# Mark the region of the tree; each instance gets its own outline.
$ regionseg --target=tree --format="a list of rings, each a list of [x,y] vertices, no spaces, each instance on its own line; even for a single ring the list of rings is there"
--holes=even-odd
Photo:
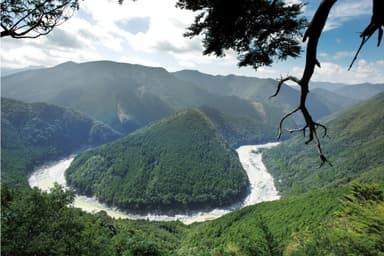
[[[46,35],[52,31],[56,26],[60,25],[70,18],[75,11],[79,9],[79,0],[1,0],[1,29],[2,27],[1,37],[5,37],[7,36],[18,39],[23,38],[36,38],[42,35]]]
[[[237,52],[240,66],[250,65],[256,69],[262,66],[271,65],[275,59],[284,60],[288,57],[297,57],[300,52],[300,37],[302,29],[306,26],[305,20],[301,15],[302,4],[287,4],[282,0],[251,0],[231,1],[209,0],[178,0],[177,7],[198,12],[194,22],[189,28],[186,36],[191,37],[203,35],[204,54],[213,54],[219,57],[223,56],[225,50],[231,49]],[[311,115],[306,106],[306,102],[309,91],[309,84],[316,66],[321,67],[317,57],[317,50],[318,42],[330,11],[337,0],[323,0],[316,11],[303,36],[303,42],[307,42],[305,67],[301,79],[291,76],[280,79],[275,92],[271,97],[277,96],[285,81],[292,81],[298,84],[301,89],[300,102],[298,106],[282,118],[279,125],[279,139],[281,135],[284,120],[300,110],[305,120],[304,127],[297,129],[286,129],[290,132],[308,132],[307,144],[314,140],[322,165],[328,161],[322,151],[320,140],[317,131],[319,127],[324,128],[324,137],[328,133],[325,126],[313,120]],[[362,41],[354,59],[355,60],[361,48],[374,33],[378,30],[378,47],[382,39],[384,23],[384,0],[373,0],[373,12],[371,21],[360,35],[362,37]]]

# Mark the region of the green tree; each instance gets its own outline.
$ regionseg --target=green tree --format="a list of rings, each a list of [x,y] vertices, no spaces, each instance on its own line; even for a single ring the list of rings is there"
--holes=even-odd
[[[52,31],[57,26],[63,23],[71,17],[75,11],[79,9],[79,0],[1,0],[1,37],[24,38],[36,38],[42,35],[46,35]]]

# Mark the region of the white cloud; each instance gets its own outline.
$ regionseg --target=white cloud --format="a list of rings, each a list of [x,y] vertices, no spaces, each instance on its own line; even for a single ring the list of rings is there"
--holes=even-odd
[[[355,63],[351,70],[349,72],[347,66],[343,66],[333,63],[329,62],[325,62],[321,63],[321,68],[316,68],[312,78],[313,81],[318,81],[353,84],[369,82],[370,83],[384,83],[384,60],[380,60],[371,62],[361,59]],[[300,77],[302,73],[303,69],[302,67],[293,67],[290,74]]]
[[[332,8],[327,21],[324,29],[325,31],[337,28],[341,26],[346,22],[352,19],[354,19],[358,16],[365,15],[372,15],[372,1],[350,0],[347,1],[343,1],[337,2],[333,8]]]
[[[39,65],[52,66],[69,60],[81,62],[104,59],[115,61],[135,63],[151,66],[161,66],[171,71],[189,68],[212,74],[226,74],[233,73],[241,75],[276,78],[289,74],[300,76],[302,68],[294,67],[302,64],[303,58],[275,64],[271,67],[260,67],[256,73],[251,67],[241,68],[236,67],[238,62],[236,52],[228,51],[226,57],[202,56],[201,38],[188,39],[183,36],[187,27],[194,21],[194,13],[188,11],[175,8],[176,0],[154,0],[124,1],[124,5],[120,5],[114,0],[102,0],[96,1],[86,0],[81,3],[81,9],[77,14],[61,26],[57,28],[48,36],[32,40],[1,39],[1,66],[17,68],[33,65]],[[331,63],[340,59],[351,56],[351,52],[341,51],[335,54],[330,55],[323,52],[319,54],[322,59],[322,69],[317,69],[313,79],[324,81],[345,82],[349,83],[366,81],[377,82],[384,81],[383,64],[379,61],[375,64],[368,61],[357,63],[351,72],[346,72],[346,68]],[[343,22],[350,17],[370,13],[369,1],[350,0],[336,5],[330,17],[331,21]],[[145,22],[142,28],[137,30],[130,28],[124,30],[128,25],[138,21]],[[299,0],[293,0],[290,2],[299,2]]]
[[[355,53],[356,52],[350,51],[338,51],[337,53],[331,54],[324,52],[319,53],[320,58],[321,56],[320,62],[322,62],[322,58],[323,59],[327,61],[334,61],[343,59],[347,59],[347,58],[351,60]]]

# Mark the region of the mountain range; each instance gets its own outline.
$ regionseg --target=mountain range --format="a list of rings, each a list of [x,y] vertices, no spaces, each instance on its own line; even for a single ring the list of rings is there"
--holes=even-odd
[[[187,70],[171,73],[162,68],[155,68],[123,63],[105,61],[93,62],[81,63],[67,62],[51,68],[33,69],[6,76],[1,78],[2,85],[1,92],[4,97],[29,102],[43,102],[71,108],[103,122],[122,133],[127,134],[152,122],[166,117],[178,110],[194,107],[203,107],[212,109],[222,116],[221,122],[223,127],[233,127],[233,119],[240,119],[247,123],[247,130],[236,129],[233,134],[234,140],[241,138],[241,143],[246,144],[269,140],[276,135],[276,131],[269,127],[277,127],[280,118],[288,111],[295,107],[299,98],[299,91],[284,85],[279,96],[270,101],[269,97],[275,89],[277,82],[271,79],[261,79],[249,77],[230,76],[214,76]],[[313,115],[317,119],[356,103],[356,100],[338,95],[328,91],[319,93],[314,90],[308,102]],[[265,138],[258,136],[249,136],[252,132],[260,130],[261,124],[265,124]],[[302,121],[298,116],[295,120],[299,125]],[[286,124],[291,127],[296,125],[293,121]],[[235,129],[227,129],[228,134]],[[238,147],[240,143],[231,142]]]
[[[214,76],[188,71],[170,73],[163,69],[103,61],[79,64],[67,63],[51,68],[26,71],[2,77],[2,95],[16,100],[2,98],[2,123],[1,250],[4,255],[286,255],[381,255],[384,251],[383,241],[384,227],[384,130],[383,115],[384,93],[380,93],[381,85],[358,86],[358,97],[320,88],[312,88],[312,113],[328,127],[328,137],[321,138],[324,151],[332,165],[319,168],[319,160],[313,145],[304,145],[304,139],[298,135],[263,153],[263,159],[283,198],[277,201],[263,203],[237,210],[216,220],[187,225],[178,222],[156,222],[112,219],[103,212],[89,214],[72,207],[73,191],[65,192],[57,186],[49,193],[27,188],[27,177],[33,167],[90,145],[104,144],[78,155],[67,174],[68,181],[82,193],[95,195],[109,204],[135,210],[142,209],[162,212],[173,208],[180,211],[226,205],[243,197],[248,182],[233,148],[248,143],[263,143],[272,139],[280,117],[297,103],[298,91],[288,86],[283,87],[281,95],[271,101],[267,99],[277,82],[273,80],[231,76]],[[300,119],[295,119],[290,125],[300,125]]]

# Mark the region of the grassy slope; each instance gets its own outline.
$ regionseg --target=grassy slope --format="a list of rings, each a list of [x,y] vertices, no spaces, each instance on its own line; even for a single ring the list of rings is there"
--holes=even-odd
[[[67,181],[82,193],[94,194],[103,201],[133,211],[149,211],[184,210],[227,205],[243,197],[248,183],[246,175],[242,169],[235,151],[229,148],[210,120],[201,112],[197,110],[185,110],[177,113],[168,118],[153,124],[117,141],[83,153],[76,158],[66,173]]]
[[[327,186],[335,186],[348,183],[362,174],[371,172],[379,174],[377,178],[383,179],[378,169],[383,170],[384,162],[384,112],[380,110],[384,107],[384,95],[383,93],[366,102],[341,113],[332,120],[326,123],[329,131],[329,138],[322,138],[323,147],[324,151],[332,163],[333,167],[329,166],[324,166],[318,169],[319,163],[319,159],[313,147],[304,145],[302,136],[298,136],[264,153],[264,160],[269,170],[278,182],[276,184],[279,190],[286,194],[289,193],[299,193],[316,189]],[[365,175],[365,179],[369,176]]]

